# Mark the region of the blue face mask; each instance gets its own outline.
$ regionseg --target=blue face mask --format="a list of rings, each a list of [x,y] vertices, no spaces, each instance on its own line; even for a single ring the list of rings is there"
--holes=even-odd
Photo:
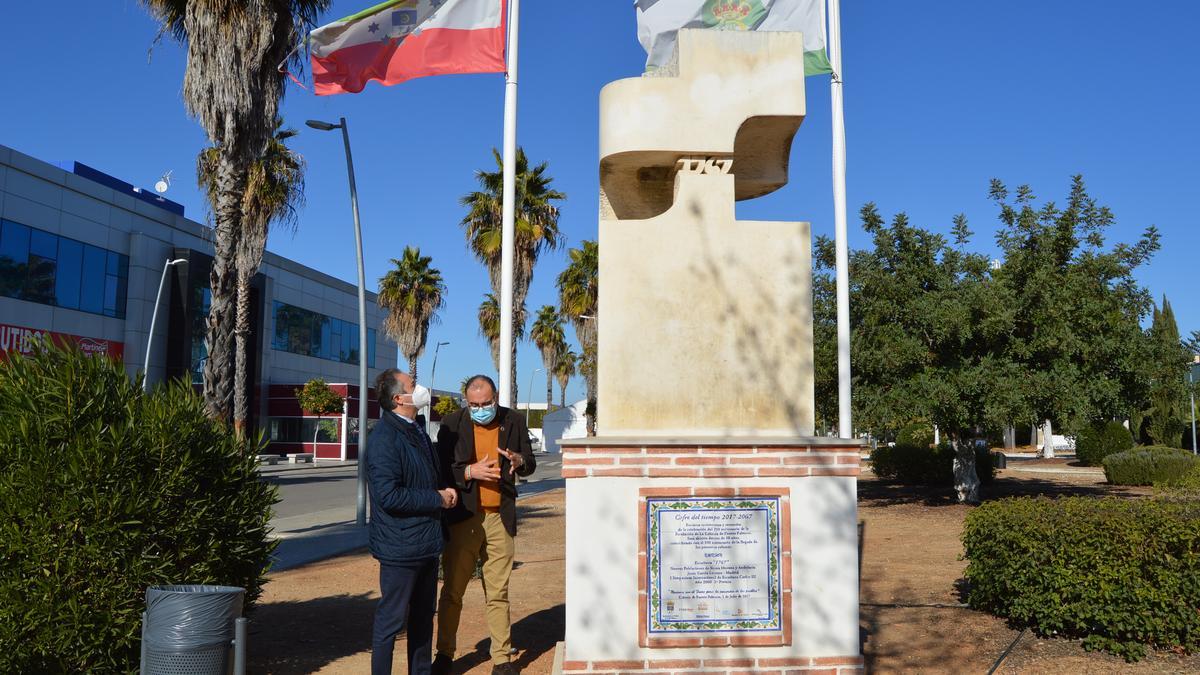
[[[470,415],[473,422],[480,425],[486,425],[494,420],[496,413],[496,404],[485,407],[477,408],[474,407],[470,408]]]

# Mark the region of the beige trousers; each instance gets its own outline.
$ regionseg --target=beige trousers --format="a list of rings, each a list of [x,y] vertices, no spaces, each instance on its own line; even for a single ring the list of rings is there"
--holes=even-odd
[[[509,663],[511,647],[511,623],[508,590],[513,563],[515,545],[514,538],[507,533],[499,513],[481,513],[450,527],[450,538],[442,557],[443,583],[437,611],[437,635],[436,652],[453,658],[456,650],[456,635],[463,607],[463,594],[473,574],[478,560],[482,558],[483,585],[486,599],[486,618],[491,638],[491,657],[494,664]]]

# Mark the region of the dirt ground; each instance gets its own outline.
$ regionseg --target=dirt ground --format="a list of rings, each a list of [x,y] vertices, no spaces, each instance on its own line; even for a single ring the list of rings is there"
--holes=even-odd
[[[370,671],[371,628],[378,594],[378,564],[367,552],[360,552],[272,575],[251,621],[249,672],[287,674],[316,673],[365,673]],[[555,644],[562,639],[564,622],[564,525],[563,490],[521,499],[518,506],[519,529],[510,592],[513,643],[518,652],[513,661],[526,674],[550,673]],[[489,639],[483,611],[484,601],[481,582],[476,579],[467,587],[459,632],[455,672],[490,673]],[[406,646],[402,635],[395,647],[394,673],[406,673]]]
[[[960,536],[963,519],[971,507],[954,504],[951,495],[884,484],[867,474],[860,482],[859,512],[862,547],[861,633],[867,672],[986,673],[1020,634],[999,619],[961,606],[960,583],[962,569]],[[378,565],[363,552],[273,575],[253,618],[251,673],[363,673],[369,669],[370,630],[377,593]],[[562,639],[564,620],[564,511],[562,490],[521,500],[521,530],[517,539],[517,561],[511,585],[514,646],[520,651],[515,661],[524,673],[549,673],[555,643]],[[1078,641],[1038,639],[1026,631],[996,673],[1200,673],[1200,658],[1154,652],[1138,664],[1126,664],[1122,659],[1084,651]],[[1014,472],[1010,466],[985,493],[986,498],[1023,494],[1144,496],[1147,490],[1109,487],[1097,475]],[[457,658],[455,672],[490,673],[482,590],[477,580],[468,589],[459,637],[460,649],[475,647]],[[1020,467],[1072,468],[1070,459],[1021,461]],[[396,672],[403,673],[404,647],[401,639],[396,648]]]

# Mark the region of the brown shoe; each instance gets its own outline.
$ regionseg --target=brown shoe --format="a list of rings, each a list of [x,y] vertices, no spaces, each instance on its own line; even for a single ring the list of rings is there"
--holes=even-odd
[[[452,665],[453,661],[452,657],[442,653],[438,653],[432,663],[431,670],[432,675],[451,675],[452,671]]]

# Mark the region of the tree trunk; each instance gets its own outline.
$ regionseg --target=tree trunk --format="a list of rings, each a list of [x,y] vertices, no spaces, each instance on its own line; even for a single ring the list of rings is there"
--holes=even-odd
[[[1043,424],[1043,442],[1042,455],[1046,458],[1054,458],[1055,454],[1053,442],[1052,426],[1050,420],[1046,419]]]
[[[246,171],[237,169],[232,160],[223,154],[218,163],[218,208],[214,209],[214,256],[210,272],[211,305],[206,324],[206,344],[208,353],[204,368],[203,393],[207,414],[214,419],[229,420],[233,397],[234,373],[231,365],[234,349],[236,274],[234,262],[240,235],[241,216],[240,203],[246,180]]]
[[[250,276],[239,269],[237,287],[235,336],[235,365],[233,399],[233,424],[237,438],[244,441],[248,435],[246,431],[249,409],[248,390],[248,346],[250,330],[251,297]]]
[[[314,463],[317,456],[317,445],[320,428],[322,417],[318,416],[314,431],[313,447],[313,451]]]
[[[418,358],[414,356],[409,356],[409,374],[414,384],[414,386],[417,381],[418,369]]]
[[[980,483],[976,468],[974,448],[970,444],[963,441],[960,435],[952,435],[950,440],[955,452],[953,467],[956,494],[960,503],[978,504],[980,500],[979,491]]]
[[[565,391],[567,387],[567,384],[562,384],[560,387],[560,408],[565,407]]]
[[[547,413],[549,413],[552,403],[553,379],[554,379],[553,372],[553,367],[545,369],[547,370],[547,393],[546,397],[547,409]]]

